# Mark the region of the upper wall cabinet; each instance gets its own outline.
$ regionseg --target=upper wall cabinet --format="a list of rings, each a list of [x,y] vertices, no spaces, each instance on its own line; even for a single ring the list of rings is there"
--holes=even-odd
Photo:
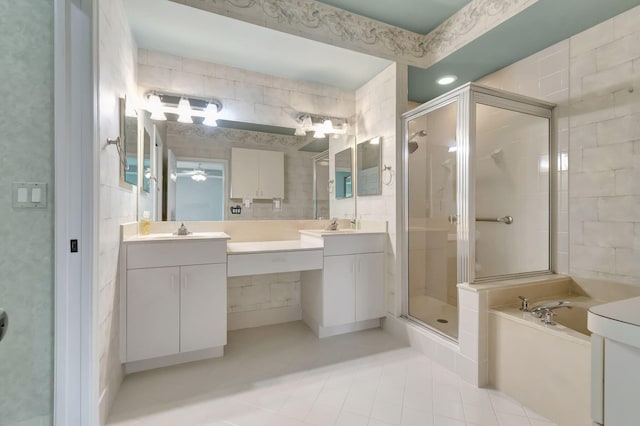
[[[231,198],[238,199],[244,198],[261,199],[268,199],[277,198],[284,199],[284,152],[256,150],[237,148],[232,148],[231,165]]]

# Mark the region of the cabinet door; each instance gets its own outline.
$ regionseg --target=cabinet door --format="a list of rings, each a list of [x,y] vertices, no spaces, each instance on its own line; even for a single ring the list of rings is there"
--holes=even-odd
[[[166,268],[152,268],[131,270],[127,271],[126,340],[127,344],[126,351],[128,362],[174,354],[179,353],[179,288],[180,270],[177,266]]]
[[[384,253],[371,253],[367,254],[359,254],[356,258],[356,298],[355,303],[356,317],[356,321],[360,321],[378,318],[385,316],[384,272]]]
[[[210,264],[207,265],[184,266],[180,268],[181,291],[180,346],[180,352],[185,352],[226,345],[227,319],[227,301],[226,264]]]
[[[259,198],[284,198],[284,152],[268,151],[260,151],[260,193]]]
[[[232,148],[231,167],[231,198],[244,198],[242,197],[258,198],[259,194],[259,185],[260,151],[247,149],[236,148]]]
[[[355,256],[351,255],[344,256],[333,256],[325,257],[324,261],[323,282],[323,323],[322,325],[326,327],[351,323],[355,322]]]

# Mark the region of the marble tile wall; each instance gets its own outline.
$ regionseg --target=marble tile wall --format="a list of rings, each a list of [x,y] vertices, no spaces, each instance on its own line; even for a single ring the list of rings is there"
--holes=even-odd
[[[119,284],[118,280],[119,234],[120,223],[135,221],[137,204],[136,189],[125,188],[120,185],[119,159],[115,147],[105,147],[106,138],[113,138],[119,134],[119,98],[126,95],[130,99],[134,99],[137,92],[136,77],[136,48],[124,9],[122,0],[99,1],[98,39],[99,43],[98,57],[99,89],[99,142],[101,147],[99,163],[100,177],[98,253],[98,309],[99,331],[98,341],[99,351],[99,387],[100,419],[103,424],[121,383],[123,375],[119,354]]]
[[[569,118],[570,134],[569,202],[570,216],[570,272],[577,277],[595,278],[640,285],[640,162],[640,7],[636,7],[571,38],[570,43],[570,114]]]
[[[53,365],[54,205],[53,167],[54,163],[53,66],[53,2],[45,0],[29,2],[0,4],[0,49],[3,58],[0,62],[0,91],[4,98],[0,122],[0,168],[0,234],[2,238],[0,249],[0,306],[10,315],[8,333],[0,345],[0,425],[26,424],[51,425],[53,389]],[[47,209],[14,209],[12,203],[12,182],[42,182],[48,184]]]

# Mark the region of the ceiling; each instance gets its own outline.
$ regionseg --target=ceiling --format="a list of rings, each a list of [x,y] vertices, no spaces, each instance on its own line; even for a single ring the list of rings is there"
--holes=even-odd
[[[629,9],[640,4],[640,0],[539,0],[535,4],[427,69],[409,67],[409,99],[416,102],[425,102],[469,81],[476,81],[482,77],[576,34]],[[435,83],[438,78],[448,74],[458,75],[458,80],[450,86],[440,86]]]
[[[357,14],[424,35],[430,32],[464,6],[471,0],[343,0],[319,0],[319,2]]]
[[[165,0],[123,0],[139,47],[237,67],[290,79],[314,82],[352,90],[358,88],[391,63],[387,60],[336,47],[207,12]],[[425,102],[457,86],[480,78],[640,4],[640,0],[539,0],[523,11],[427,69],[409,67],[409,99],[418,102]],[[468,0],[321,0],[326,4],[425,35],[470,1]],[[459,80],[449,86],[438,86],[435,81],[444,74],[456,74]]]

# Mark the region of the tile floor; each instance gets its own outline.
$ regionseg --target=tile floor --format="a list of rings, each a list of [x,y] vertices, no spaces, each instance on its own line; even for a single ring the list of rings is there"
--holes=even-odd
[[[230,332],[224,357],[139,373],[127,376],[116,399],[107,425],[114,426],[152,425],[263,426],[327,425],[346,426],[383,426],[387,425],[418,426],[470,425],[487,426],[547,426],[553,424],[500,392],[476,388],[463,382],[453,373],[434,363],[424,355],[406,346],[380,328],[318,340],[301,321],[278,325]]]

